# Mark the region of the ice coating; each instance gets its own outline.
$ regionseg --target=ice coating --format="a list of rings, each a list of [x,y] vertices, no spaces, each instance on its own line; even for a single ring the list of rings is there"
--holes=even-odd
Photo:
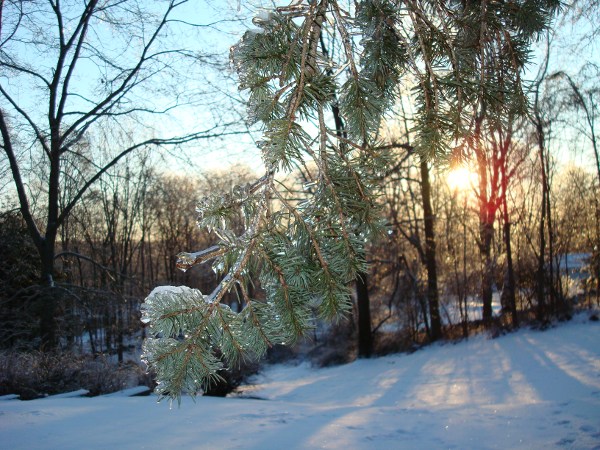
[[[173,286],[168,285],[164,286],[158,286],[154,288],[148,296],[149,298],[157,294],[168,292],[179,294],[183,292],[186,287],[184,286]]]
[[[141,322],[145,324],[151,323],[152,319],[150,315],[153,304],[153,300],[156,295],[165,293],[170,292],[175,294],[179,294],[183,292],[182,286],[159,286],[154,288],[146,298],[144,303],[141,308],[142,312]]]
[[[225,253],[225,249],[219,246],[212,246],[207,249],[197,252],[190,253],[186,252],[182,252],[177,255],[176,267],[184,272],[191,268],[192,266],[203,263],[203,262],[221,255]]]
[[[256,17],[254,17],[252,21],[254,25],[260,26],[267,23],[272,20],[273,16],[272,12],[265,9],[259,9]]]
[[[186,272],[189,268],[193,266],[195,259],[194,254],[185,252],[182,252],[177,255],[176,263],[176,267],[180,270],[184,272]]]
[[[159,286],[153,289],[147,297],[141,307],[142,315],[141,320],[144,324],[148,324],[154,320],[155,301],[158,296],[184,296],[190,298],[197,298],[199,295],[203,300],[207,302],[208,298],[202,294],[199,290],[190,288],[186,286]]]

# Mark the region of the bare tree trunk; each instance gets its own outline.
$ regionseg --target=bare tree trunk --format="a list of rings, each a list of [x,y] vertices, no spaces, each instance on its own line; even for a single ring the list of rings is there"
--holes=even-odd
[[[545,162],[545,145],[544,132],[539,111],[536,110],[536,131],[538,143],[538,151],[540,163],[542,180],[542,199],[540,220],[539,229],[539,237],[540,239],[536,280],[536,288],[537,304],[536,317],[541,322],[545,322],[547,318],[546,293],[545,289],[547,281],[545,266],[546,240],[546,215],[547,211],[546,206],[546,197],[549,195]]]
[[[513,261],[512,257],[511,236],[511,225],[508,212],[507,197],[507,187],[508,181],[506,177],[506,168],[504,163],[502,166],[502,203],[503,225],[503,231],[506,255],[507,260],[505,281],[502,292],[502,305],[507,307],[510,312],[513,326],[518,327],[518,320],[515,293],[515,283]]]
[[[54,284],[54,261],[55,249],[54,244],[55,236],[49,236],[48,232],[42,246],[39,250],[42,267],[41,268],[41,274],[40,311],[40,322],[39,326],[41,342],[40,347],[44,350],[56,348],[58,344],[58,338],[57,333],[58,329],[57,316],[59,310],[58,305],[58,299],[59,293]],[[49,237],[51,242],[47,241]]]
[[[464,310],[463,327],[463,333],[464,337],[468,337],[469,333],[469,329],[468,290],[467,285],[468,281],[467,270],[467,216],[466,218],[467,210],[467,201],[466,197],[463,197],[463,202],[462,239],[463,248],[462,261],[462,271],[463,293]]]
[[[117,336],[117,345],[118,363],[122,364],[124,360],[124,330],[123,332],[124,324],[122,306],[121,301],[117,306],[116,318]]]
[[[476,147],[476,154],[478,166],[479,186],[478,200],[479,214],[479,239],[478,243],[481,263],[481,276],[480,281],[481,285],[480,292],[482,304],[482,319],[486,327],[490,325],[492,318],[492,308],[493,264],[491,250],[494,233],[494,228],[495,210],[491,196],[488,196],[488,160],[482,148]]]
[[[368,290],[367,274],[363,273],[357,277],[356,284],[357,305],[358,313],[358,356],[366,358],[370,357],[372,353],[373,343],[371,327],[370,300]]]
[[[435,221],[431,204],[431,186],[429,178],[429,169],[426,161],[421,160],[420,164],[421,182],[421,189],[424,215],[425,243],[425,263],[428,276],[427,295],[431,328],[430,329],[430,340],[435,341],[442,337],[441,322],[439,308],[439,299],[437,279],[436,248],[435,233],[434,229]]]
[[[513,327],[518,327],[518,320],[516,304],[515,280],[513,262],[511,239],[511,225],[507,199],[509,178],[510,176],[508,169],[508,155],[512,140],[512,125],[510,125],[509,130],[504,138],[495,144],[500,151],[500,157],[498,163],[500,171],[500,201],[502,209],[503,234],[506,257],[506,270],[501,297],[502,313],[510,312]]]
[[[548,243],[548,282],[550,302],[550,313],[554,315],[557,313],[558,307],[558,302],[557,293],[560,292],[560,286],[556,286],[560,281],[559,273],[555,275],[555,251],[554,247],[555,241],[555,237],[551,204],[551,186],[550,175],[551,171],[550,162],[550,156],[547,151],[545,154],[545,176],[546,190],[545,200],[546,216]]]
[[[543,323],[547,320],[546,289],[547,280],[545,266],[546,240],[545,230],[546,226],[546,199],[549,194],[549,190],[546,170],[545,157],[545,150],[546,144],[545,139],[544,122],[540,108],[540,93],[542,81],[545,80],[548,68],[549,58],[549,47],[550,43],[548,41],[544,63],[536,78],[533,108],[533,117],[532,122],[535,126],[542,181],[542,194],[539,230],[540,246],[539,244],[538,264],[536,278],[536,293],[537,301],[536,314],[537,320]]]
[[[493,262],[491,254],[491,244],[493,239],[494,231],[493,223],[483,222],[480,225],[480,251],[482,266],[481,284],[482,310],[482,317],[484,324],[489,325],[492,319],[493,273]]]

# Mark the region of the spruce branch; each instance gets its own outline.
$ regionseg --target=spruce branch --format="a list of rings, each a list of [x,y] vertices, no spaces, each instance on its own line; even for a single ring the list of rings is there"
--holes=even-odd
[[[295,343],[314,325],[315,313],[332,320],[352,308],[349,283],[366,270],[365,239],[383,228],[377,214],[380,180],[389,171],[392,146],[378,141],[379,127],[388,108],[400,95],[400,88],[410,88],[417,112],[412,120],[416,144],[405,147],[425,157],[446,157],[458,148],[476,145],[487,128],[502,125],[506,113],[526,110],[520,77],[529,43],[548,22],[557,7],[551,0],[509,3],[520,11],[508,11],[506,2],[472,2],[361,0],[345,12],[335,0],[298,0],[286,6],[263,12],[252,22],[259,28],[247,31],[231,51],[232,64],[239,75],[240,89],[249,90],[248,123],[260,123],[264,134],[258,145],[266,168],[264,176],[251,185],[234,188],[230,194],[212,194],[200,202],[198,225],[216,233],[219,243],[205,250],[179,254],[178,267],[185,270],[211,260],[222,278],[209,296],[188,288],[170,288],[151,292],[143,307],[143,320],[149,324],[151,337],[145,343],[144,357],[159,376],[159,395],[178,399],[185,391],[192,394],[218,378],[217,371],[253,355],[260,357],[274,343]],[[238,286],[245,306],[238,314],[221,302],[225,294]],[[301,191],[279,179],[281,173],[290,174],[298,167],[306,183]],[[258,277],[261,300],[252,299],[246,285]],[[533,24],[526,23],[518,16],[543,3],[543,9],[536,11]],[[334,111],[335,128],[327,125],[326,106]],[[232,227],[243,216],[245,231],[241,234]],[[328,53],[326,43],[336,47]]]

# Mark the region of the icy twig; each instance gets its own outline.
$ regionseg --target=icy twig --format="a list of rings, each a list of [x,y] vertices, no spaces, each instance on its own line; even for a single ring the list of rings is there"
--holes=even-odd
[[[201,251],[190,253],[186,252],[182,252],[177,255],[176,267],[185,272],[195,265],[203,263],[209,260],[227,253],[227,249],[228,248],[216,245]]]

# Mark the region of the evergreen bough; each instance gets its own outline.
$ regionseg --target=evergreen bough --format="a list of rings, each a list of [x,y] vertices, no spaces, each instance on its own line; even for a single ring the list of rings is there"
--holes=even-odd
[[[222,279],[210,295],[185,287],[157,287],[142,304],[143,321],[149,325],[150,337],[144,343],[144,360],[157,372],[159,396],[180,399],[182,393],[195,394],[218,378],[218,370],[250,357],[261,357],[273,344],[292,344],[312,329],[315,310],[321,318],[336,319],[351,310],[349,283],[366,270],[364,243],[383,228],[377,213],[378,181],[389,165],[390,157],[379,142],[378,131],[382,117],[407,90],[416,106],[411,130],[416,137],[415,150],[423,157],[447,157],[478,140],[485,122],[496,128],[506,116],[527,113],[527,103],[520,74],[528,58],[531,42],[546,29],[561,2],[552,0],[473,1],[469,0],[366,0],[357,2],[354,10],[346,11],[336,0],[311,0],[261,12],[253,21],[257,28],[246,32],[240,42],[231,49],[231,60],[239,76],[240,89],[248,90],[248,124],[261,123],[264,133],[260,145],[266,173],[252,184],[236,187],[231,194],[206,197],[198,207],[198,224],[219,236],[219,244],[199,252],[178,254],[178,266],[185,270],[210,260]],[[233,289],[241,291],[245,307],[239,314],[220,302],[225,293]],[[283,184],[276,175],[297,170],[305,177],[300,194],[296,186]],[[251,274],[258,274],[264,300],[250,297]],[[233,225],[241,213],[245,232],[236,235]]]

